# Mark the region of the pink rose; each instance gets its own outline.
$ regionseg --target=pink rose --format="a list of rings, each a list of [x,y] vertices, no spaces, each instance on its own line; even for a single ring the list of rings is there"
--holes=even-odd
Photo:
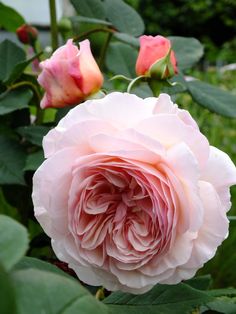
[[[47,234],[52,240],[52,246],[58,258],[68,263],[82,281],[92,285],[103,285],[110,290],[121,290],[139,294],[148,291],[157,283],[173,284],[192,277],[203,264],[214,256],[217,248],[228,235],[228,220],[226,214],[230,207],[230,198],[229,187],[236,182],[236,169],[229,157],[217,148],[210,146],[206,138],[200,131],[196,123],[187,111],[179,109],[165,93],[158,98],[151,97],[144,100],[134,95],[114,92],[99,100],[89,100],[71,110],[44,138],[43,143],[46,159],[34,175],[33,184],[33,199],[36,217]]]
[[[38,81],[46,91],[46,92],[41,102],[41,108],[54,107],[59,108],[80,103],[83,100],[90,95],[98,91],[101,87],[103,83],[103,77],[93,56],[90,49],[90,44],[88,40],[80,41],[80,50],[73,43],[72,39],[69,39],[66,44],[55,51],[51,57],[51,58],[40,63],[40,65],[43,71],[38,77]]]
[[[145,75],[150,76],[154,75],[162,79],[170,77],[178,73],[177,63],[174,52],[171,48],[171,42],[166,38],[162,36],[148,36],[144,35],[140,37],[140,49],[136,64],[136,71],[137,75]],[[154,64],[156,64],[156,68],[153,68]]]

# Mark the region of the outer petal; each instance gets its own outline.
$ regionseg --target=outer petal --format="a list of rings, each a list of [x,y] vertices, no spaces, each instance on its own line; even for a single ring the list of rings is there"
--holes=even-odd
[[[204,167],[208,159],[209,149],[209,144],[205,136],[196,129],[189,125],[184,123],[177,115],[169,114],[159,114],[143,120],[138,123],[135,127],[137,131],[151,137],[159,142],[164,146],[168,148],[178,143],[183,142],[188,145],[198,161],[200,168]]]
[[[204,220],[196,238],[193,243],[193,249],[191,257],[187,263],[183,267],[183,269],[194,269],[196,270],[203,266],[203,264],[214,256],[217,248],[223,241],[228,235],[228,225],[229,223],[219,198],[213,186],[207,182],[199,181],[200,196],[202,200],[205,211],[204,212]],[[189,279],[191,276],[191,271],[190,273]]]
[[[71,170],[74,161],[77,155],[77,150],[69,148],[59,152],[51,158],[46,160],[37,170],[33,178],[33,192],[32,197],[34,206],[35,216],[48,235],[53,238],[61,238],[68,232],[67,209],[68,205],[67,205],[71,180]]]
[[[90,44],[89,40],[85,40],[81,42],[80,43],[80,52],[79,54],[80,70],[82,77],[81,88],[82,92],[86,95],[96,91],[102,86],[103,82],[103,76],[91,52],[90,48]],[[73,69],[70,70],[73,71]]]
[[[210,153],[208,161],[205,168],[202,170],[201,180],[209,182],[213,185],[217,192],[219,196],[223,206],[227,212],[231,206],[230,197],[230,193],[229,189],[232,185],[236,184],[236,168],[231,160],[228,155],[223,152],[215,147],[211,146],[210,149]]]

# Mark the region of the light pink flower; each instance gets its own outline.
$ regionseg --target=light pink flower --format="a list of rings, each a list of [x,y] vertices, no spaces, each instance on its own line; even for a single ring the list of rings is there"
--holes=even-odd
[[[33,180],[33,199],[36,217],[46,232],[52,239],[52,246],[58,258],[68,263],[82,281],[92,285],[102,285],[111,290],[121,290],[139,294],[148,291],[157,283],[175,284],[184,279],[191,278],[204,263],[214,256],[217,248],[228,235],[228,221],[226,214],[230,207],[229,187],[236,182],[236,169],[229,157],[217,148],[210,146],[205,136],[200,132],[196,123],[187,111],[181,110],[172,103],[169,95],[161,94],[159,98],[142,99],[134,95],[114,92],[99,100],[90,100],[71,110],[44,139],[43,143],[46,159],[36,173]]]
[[[89,40],[80,41],[80,50],[74,45],[72,39],[69,39],[65,45],[56,50],[50,58],[40,63],[40,66],[43,70],[39,76],[38,81],[42,86],[46,92],[41,102],[41,108],[53,107],[58,108],[78,104],[90,95],[98,91],[101,87],[103,83],[103,77],[95,60],[91,52]]]
[[[170,61],[166,63],[162,64],[156,69],[161,78],[167,78],[174,75],[178,73],[177,64],[174,51],[171,48],[171,44],[170,40],[162,36],[158,35],[156,37],[144,35],[140,37],[140,49],[138,57],[136,63],[136,71],[137,75],[150,75],[150,71],[153,65],[157,62],[162,60],[167,57],[167,56],[170,51]]]

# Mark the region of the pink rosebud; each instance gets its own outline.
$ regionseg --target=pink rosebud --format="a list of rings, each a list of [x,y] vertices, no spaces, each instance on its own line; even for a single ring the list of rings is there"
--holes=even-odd
[[[136,64],[136,71],[137,75],[144,75],[154,77],[161,79],[165,79],[173,76],[173,75],[178,73],[177,64],[174,52],[171,48],[171,42],[166,38],[162,36],[147,36],[145,35],[140,37],[140,49]]]
[[[41,102],[41,108],[53,107],[58,108],[70,105],[78,104],[90,95],[98,91],[101,87],[103,83],[103,76],[91,52],[89,40],[80,41],[80,50],[74,45],[72,39],[69,39],[65,45],[56,50],[50,58],[40,63],[42,71],[38,78],[39,84],[44,88],[46,92]]]
[[[18,38],[21,42],[25,44],[29,44],[32,45],[34,43],[38,36],[38,32],[36,28],[26,24],[23,24],[23,25],[18,28],[17,27],[16,33],[18,37]]]

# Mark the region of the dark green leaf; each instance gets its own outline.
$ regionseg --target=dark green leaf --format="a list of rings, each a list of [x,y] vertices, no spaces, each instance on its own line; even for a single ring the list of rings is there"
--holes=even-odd
[[[210,311],[214,311],[214,313],[233,314],[235,314],[236,312],[236,301],[226,297],[222,297],[224,298],[215,299],[217,300],[208,303],[203,307],[205,311],[212,310]]]
[[[150,291],[144,294],[140,295],[135,295],[119,292],[112,293],[109,297],[104,300],[105,304],[109,305],[110,312],[116,314],[120,313],[135,314],[144,314],[142,313],[155,314],[159,313],[162,314],[181,314],[188,313],[193,310],[208,302],[212,301],[212,298],[202,291],[197,290],[185,284],[181,283],[177,285],[157,285]]]
[[[0,215],[0,262],[4,267],[7,270],[11,269],[18,261],[22,258],[26,251],[28,246],[28,237],[26,229],[16,221],[9,217],[4,215]]]
[[[130,6],[123,1],[121,0],[106,0],[104,1],[104,5],[106,12],[106,16],[108,19],[115,27],[118,30],[123,33],[127,33],[132,35],[137,36],[141,35],[144,31],[144,24],[142,19],[138,13]]]
[[[172,86],[168,84],[162,89],[162,92],[166,93],[170,95],[173,95],[184,92],[187,90],[187,86],[186,82],[182,73],[180,73],[174,76],[174,77],[170,79],[170,81],[173,85],[174,82],[174,85]]]
[[[41,165],[44,160],[44,155],[43,150],[40,150],[27,156],[26,163],[25,168],[24,166],[24,171],[34,171]]]
[[[0,115],[4,115],[14,111],[26,108],[28,108],[29,101],[30,101],[33,95],[33,93],[30,89],[26,89],[21,88],[7,91],[0,95]]]
[[[205,290],[209,289],[211,282],[211,275],[201,275],[203,276],[198,276],[191,279],[185,281],[184,283],[189,285],[194,288],[200,290]]]
[[[0,26],[4,28],[9,31],[15,32],[18,27],[25,23],[24,19],[17,11],[10,7],[5,5],[1,2],[0,3]]]
[[[130,45],[138,48],[140,46],[138,38],[135,37],[131,35],[124,33],[116,32],[115,31],[113,36],[120,41]]]
[[[20,62],[16,64],[12,71],[10,75],[5,81],[4,83],[7,85],[11,84],[17,79],[18,79],[25,69],[30,63],[41,55],[41,53],[37,53],[39,54],[35,55],[31,58],[25,61]]]
[[[194,100],[201,105],[212,111],[224,116],[234,118],[236,117],[236,95],[231,94],[231,93],[218,88],[212,85],[202,82],[198,80],[188,82],[187,87]]]
[[[25,165],[26,155],[19,144],[15,141],[7,138],[3,136],[0,136],[0,184],[17,184],[24,185],[25,183],[23,173],[23,169]]]
[[[152,91],[147,83],[141,83],[136,86],[135,85],[133,89],[132,87],[131,93],[135,94],[140,97],[142,98],[153,97],[153,95]]]
[[[92,24],[103,25],[109,26],[113,25],[109,22],[105,20],[95,18],[91,18],[82,16],[73,16],[69,18],[71,19],[70,20],[75,23],[79,22],[84,23]]]
[[[49,132],[50,128],[51,127],[41,126],[24,126],[26,127],[21,127],[17,129],[17,132],[29,142],[36,145],[41,147],[42,145],[42,141],[44,136]]]
[[[184,70],[190,68],[199,61],[203,54],[203,47],[200,42],[196,39],[192,38],[174,36],[168,38],[171,40],[172,46],[172,47],[176,55],[177,61],[177,65],[179,69]]]
[[[109,70],[115,74],[120,74],[124,75],[128,77],[134,77],[135,75],[135,65],[137,57],[138,52],[134,49],[128,45],[122,43],[116,42],[112,43],[111,43],[108,49],[106,59],[106,64]]]
[[[34,269],[26,269],[14,272],[12,276],[16,293],[16,298],[18,306],[18,314],[32,314],[32,308],[34,314],[52,314],[56,313],[65,314],[76,314],[80,313],[87,314],[95,313],[102,314],[108,314],[108,310],[105,305],[99,302],[82,287],[77,281],[55,273]]]
[[[40,260],[36,258],[30,257],[25,256],[15,265],[14,270],[32,269],[36,269],[40,270],[47,271],[61,275],[71,278],[68,274],[62,271],[62,270],[55,266],[50,263]]]
[[[78,14],[88,17],[101,19],[105,19],[105,12],[102,1],[98,0],[71,0],[71,2]]]
[[[1,313],[6,314],[15,314],[16,312],[16,308],[14,292],[10,277],[9,276],[0,264],[0,309]]]
[[[2,189],[0,189],[0,214],[6,215],[12,217],[13,219],[20,220],[20,216],[18,210],[14,207],[9,204],[6,200],[3,193]]]
[[[57,113],[56,111],[55,124],[59,123],[60,120],[74,107],[67,106],[69,107],[58,108]]]
[[[16,65],[21,62],[25,61],[26,58],[24,50],[23,50],[18,46],[12,42],[8,40],[4,40],[0,45],[0,81],[6,81],[10,76]]]
[[[225,289],[214,289],[210,290],[206,293],[209,293],[207,294],[213,297],[230,296],[236,296],[236,289],[234,288],[227,288]]]

